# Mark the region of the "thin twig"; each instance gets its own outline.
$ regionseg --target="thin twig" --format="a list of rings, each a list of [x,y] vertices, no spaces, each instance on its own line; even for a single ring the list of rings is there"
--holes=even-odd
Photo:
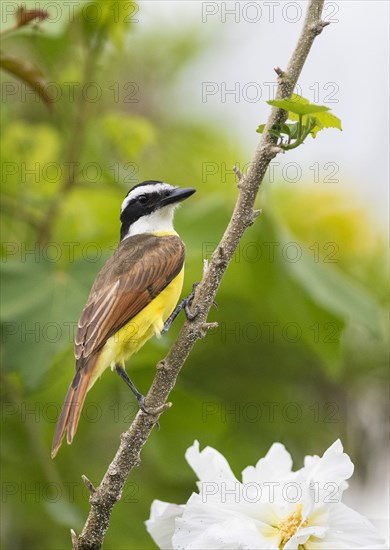
[[[90,480],[84,474],[81,476],[84,483],[90,493],[92,494],[96,492],[96,489]]]
[[[179,335],[165,359],[159,362],[156,375],[146,398],[146,405],[149,410],[157,409],[164,405],[188,356],[197,340],[201,339],[214,325],[206,322],[208,314],[223,276],[246,229],[252,224],[258,212],[253,209],[257,193],[270,162],[281,149],[275,145],[276,139],[269,134],[268,129],[275,124],[285,122],[287,112],[274,107],[269,117],[259,145],[246,175],[241,178],[237,201],[230,222],[205,271],[202,280],[196,289],[192,307],[199,312],[194,321],[186,321]],[[123,487],[131,470],[140,463],[140,453],[160,415],[152,416],[139,412],[128,430],[122,434],[119,448],[100,485],[90,497],[91,509],[81,534],[77,539],[72,538],[74,550],[99,549],[108,528],[113,506],[120,499]],[[289,97],[292,93],[315,38],[322,30],[325,25],[321,20],[321,16],[324,0],[310,0],[302,32],[287,68],[280,79],[276,98]]]
[[[235,173],[238,179],[238,189],[240,186],[241,181],[243,178],[243,174],[239,168],[239,167],[235,165],[233,168],[233,170]]]

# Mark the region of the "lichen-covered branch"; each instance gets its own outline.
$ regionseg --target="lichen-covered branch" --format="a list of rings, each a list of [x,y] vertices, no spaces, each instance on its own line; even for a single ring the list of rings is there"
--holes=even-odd
[[[215,324],[207,322],[207,317],[224,274],[247,228],[252,225],[260,211],[253,210],[256,196],[270,162],[281,149],[277,147],[275,138],[270,135],[268,131],[273,125],[285,121],[287,112],[273,107],[261,139],[247,173],[243,175],[237,169],[238,183],[238,198],[230,221],[221,240],[213,254],[210,262],[196,291],[192,306],[192,310],[198,313],[194,321],[186,321],[179,335],[165,359],[158,363],[156,375],[146,398],[147,410],[154,410],[156,414],[152,416],[139,412],[128,430],[122,434],[119,448],[100,485],[95,489],[86,478],[86,484],[91,493],[90,499],[91,509],[81,534],[77,536],[72,530],[72,541],[74,549],[80,550],[100,548],[107,530],[113,506],[121,497],[121,493],[130,471],[140,463],[140,453],[161,413],[171,405],[166,401],[187,358],[196,342],[205,336],[209,329],[214,328]],[[324,0],[310,0],[301,34],[286,70],[275,69],[278,76],[277,98],[288,97],[292,93],[314,40],[328,23],[321,21]]]

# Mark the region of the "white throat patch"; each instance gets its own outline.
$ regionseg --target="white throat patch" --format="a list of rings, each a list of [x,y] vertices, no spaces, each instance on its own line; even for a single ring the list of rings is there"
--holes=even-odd
[[[125,235],[124,239],[134,235],[148,233],[159,233],[159,232],[176,234],[173,225],[173,221],[174,211],[177,205],[168,205],[153,212],[149,215],[143,216],[131,225],[127,234]]]

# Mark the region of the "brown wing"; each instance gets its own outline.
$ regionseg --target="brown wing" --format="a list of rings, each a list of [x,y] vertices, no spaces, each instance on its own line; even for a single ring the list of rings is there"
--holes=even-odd
[[[79,322],[75,342],[75,354],[77,361],[77,369],[82,367],[85,359],[102,348],[108,339],[135,316],[179,274],[183,266],[185,249],[183,244],[179,237],[175,236],[162,237],[144,234],[130,237],[121,242],[111,258],[107,262],[99,274],[91,291],[90,295]]]

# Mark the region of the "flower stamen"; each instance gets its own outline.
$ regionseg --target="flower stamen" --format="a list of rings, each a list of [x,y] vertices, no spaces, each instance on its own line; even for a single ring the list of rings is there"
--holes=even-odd
[[[308,520],[302,521],[302,514],[303,504],[298,504],[295,511],[291,514],[278,522],[277,527],[280,533],[280,538],[279,549],[282,550],[287,542],[295,535],[299,528],[307,526]]]

